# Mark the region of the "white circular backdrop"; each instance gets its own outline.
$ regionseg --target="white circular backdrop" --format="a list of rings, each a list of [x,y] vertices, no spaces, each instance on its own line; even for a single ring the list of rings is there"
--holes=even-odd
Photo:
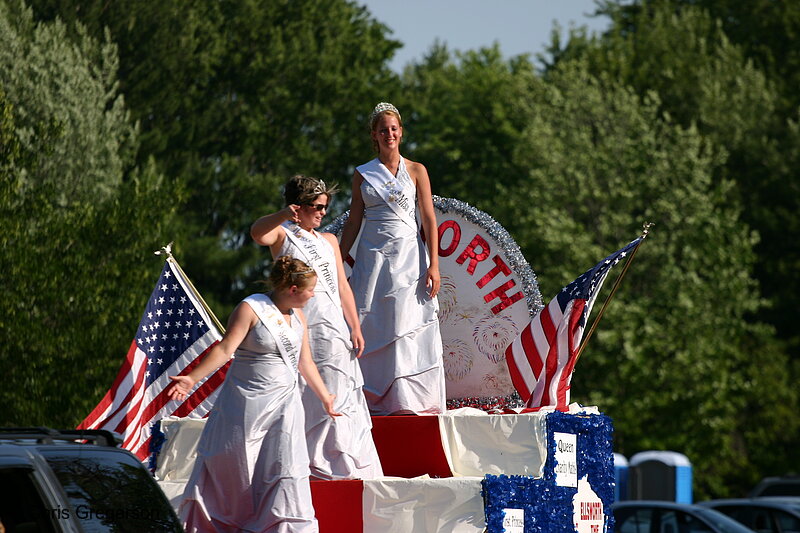
[[[448,399],[509,396],[515,392],[505,360],[505,349],[543,306],[535,275],[508,232],[487,214],[455,199],[433,196],[439,231],[440,270],[442,281],[439,296],[439,317],[444,351],[443,355]],[[320,231],[335,233],[338,237],[349,213],[345,213]],[[349,278],[351,257],[345,259],[345,268]],[[357,250],[357,240],[350,252]]]

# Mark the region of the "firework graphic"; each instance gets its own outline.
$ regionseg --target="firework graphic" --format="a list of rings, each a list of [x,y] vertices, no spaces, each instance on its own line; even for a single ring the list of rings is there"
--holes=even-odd
[[[491,395],[501,391],[508,390],[511,385],[510,378],[505,375],[485,374],[481,384],[481,393]]]
[[[447,380],[452,381],[459,381],[469,374],[473,364],[473,356],[471,347],[464,341],[457,339],[448,339],[443,341],[443,346],[444,350],[443,357],[443,364]]]
[[[453,312],[456,308],[457,304],[457,293],[456,286],[451,277],[445,274],[441,274],[441,280],[440,289],[437,296],[439,305],[439,319],[441,323],[449,320],[447,319],[455,318]]]
[[[504,352],[506,348],[515,338],[517,334],[517,328],[514,322],[510,317],[503,315],[486,315],[477,321],[473,329],[473,339],[479,352],[494,363],[496,363],[504,357]]]

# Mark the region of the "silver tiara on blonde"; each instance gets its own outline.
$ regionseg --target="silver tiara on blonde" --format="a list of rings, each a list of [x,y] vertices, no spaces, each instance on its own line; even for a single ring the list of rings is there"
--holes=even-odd
[[[390,111],[396,114],[400,119],[400,113],[396,107],[390,103],[386,102],[379,102],[375,107],[370,117],[370,123],[372,123],[378,115],[386,111]]]

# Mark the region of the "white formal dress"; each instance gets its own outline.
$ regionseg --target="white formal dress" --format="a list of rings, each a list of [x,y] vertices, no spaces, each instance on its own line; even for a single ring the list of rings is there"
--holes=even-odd
[[[259,532],[282,533],[297,532],[310,533],[319,531],[310,494],[308,456],[305,443],[304,414],[299,390],[296,364],[288,364],[282,356],[273,333],[260,321],[249,332],[237,350],[199,441],[195,466],[186,487],[180,509],[180,515],[187,532]],[[290,327],[284,326],[286,344],[297,354],[302,341],[303,327],[299,317],[293,314]],[[255,309],[258,305],[275,306],[261,295],[254,295],[244,300]]]
[[[304,307],[313,359],[328,390],[336,396],[334,407],[343,416],[332,418],[326,413],[319,399],[301,378],[301,390],[306,419],[306,435],[312,476],[324,479],[372,479],[384,476],[371,433],[372,422],[362,389],[363,381],[361,370],[352,348],[349,328],[344,318],[339,293],[335,254],[330,242],[317,233],[305,231],[295,224],[286,223],[287,236],[278,256],[289,255],[299,259],[314,267],[318,275],[315,295]]]
[[[364,381],[364,392],[372,414],[437,414],[445,411],[445,385],[437,299],[430,297],[425,282],[428,260],[427,249],[419,234],[419,224],[415,214],[416,190],[402,159],[395,176],[377,159],[357,168],[363,179],[361,192],[365,207],[363,226],[356,250],[350,283],[353,290],[365,340],[365,351],[360,360]]]

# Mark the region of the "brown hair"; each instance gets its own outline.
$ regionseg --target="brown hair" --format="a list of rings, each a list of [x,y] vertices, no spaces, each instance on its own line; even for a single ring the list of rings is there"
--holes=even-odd
[[[287,205],[293,204],[300,205],[307,205],[312,203],[319,195],[324,194],[330,198],[336,192],[337,188],[335,184],[329,187],[323,180],[298,174],[291,177],[286,183],[284,187],[284,199]]]
[[[293,285],[303,289],[307,288],[316,282],[316,272],[304,262],[290,256],[285,255],[277,258],[274,262],[269,278],[269,283],[274,290],[281,290],[290,288]]]

